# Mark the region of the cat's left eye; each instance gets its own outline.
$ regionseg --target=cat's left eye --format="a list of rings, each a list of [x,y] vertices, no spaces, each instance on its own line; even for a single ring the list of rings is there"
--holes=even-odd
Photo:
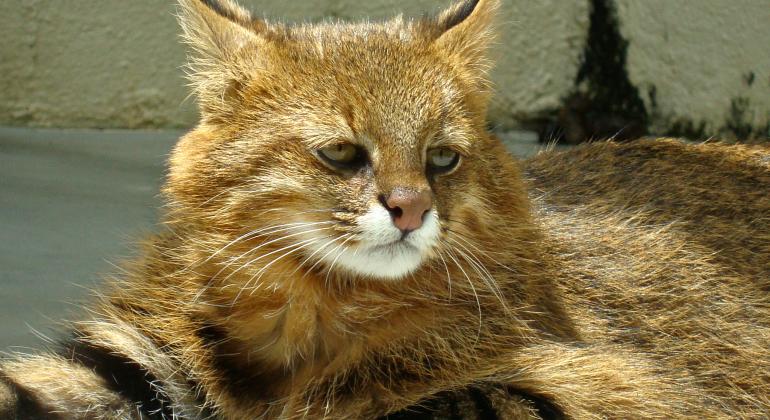
[[[365,152],[355,145],[348,143],[339,143],[324,147],[318,150],[319,157],[328,164],[338,169],[352,169],[362,164],[365,160]]]
[[[445,173],[454,169],[459,162],[460,155],[456,152],[446,147],[439,147],[441,148],[430,149],[427,154],[427,165],[429,170],[434,173]]]
[[[356,148],[351,144],[337,144],[329,146],[320,149],[320,153],[326,158],[335,162],[342,163],[347,163],[355,159],[357,152]]]

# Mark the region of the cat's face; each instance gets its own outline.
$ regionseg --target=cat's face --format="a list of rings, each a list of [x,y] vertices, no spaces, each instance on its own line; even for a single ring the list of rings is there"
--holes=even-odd
[[[478,166],[483,164],[484,142],[488,140],[484,129],[485,97],[483,82],[470,63],[448,53],[436,28],[396,21],[381,25],[327,25],[287,29],[245,25],[222,17],[196,4],[191,10],[204,16],[214,31],[238,31],[238,48],[230,52],[230,70],[218,80],[197,80],[203,116],[202,126],[181,141],[172,160],[169,190],[179,203],[201,210],[208,223],[236,242],[254,240],[250,247],[262,246],[266,261],[297,260],[307,269],[317,268],[358,277],[399,280],[440,255],[443,237],[453,224],[473,224],[474,208],[480,204]],[[243,10],[231,9],[230,18]],[[227,2],[222,7],[235,8]]]

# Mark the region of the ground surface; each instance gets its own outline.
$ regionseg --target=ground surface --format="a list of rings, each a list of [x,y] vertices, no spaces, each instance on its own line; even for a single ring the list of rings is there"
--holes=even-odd
[[[160,203],[158,190],[163,178],[165,158],[182,131],[89,131],[0,128],[0,351],[23,351],[44,346],[45,342],[38,334],[55,338],[58,322],[79,311],[79,303],[88,298],[90,289],[103,275],[118,272],[112,263],[131,255],[132,243],[154,228]],[[533,154],[540,148],[533,133],[508,132],[500,135],[512,152],[521,156]]]

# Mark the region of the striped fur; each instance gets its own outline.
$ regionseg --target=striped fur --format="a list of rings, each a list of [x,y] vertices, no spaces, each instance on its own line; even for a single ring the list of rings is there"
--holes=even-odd
[[[190,77],[202,114],[200,125],[182,138],[169,159],[162,231],[149,238],[139,256],[119,277],[108,280],[56,349],[37,355],[16,355],[0,362],[0,418],[159,419],[361,419],[449,419],[762,418],[770,416],[770,196],[770,150],[764,146],[688,145],[672,140],[596,143],[565,152],[545,152],[525,162],[516,161],[487,130],[488,64],[484,50],[492,40],[491,23],[497,0],[466,0],[433,19],[358,24],[278,25],[255,19],[231,0],[179,0],[182,27],[191,50]],[[406,232],[392,243],[381,242],[394,234],[383,197],[394,191],[429,191],[437,236],[418,249]],[[416,267],[364,273],[353,264],[338,264],[342,255],[364,258],[362,250],[382,259],[409,252]],[[318,153],[341,142],[354,146],[360,166],[333,169]],[[455,167],[445,173],[428,170],[427,154],[433,149],[456,153]],[[372,215],[385,213],[385,222],[371,222]]]

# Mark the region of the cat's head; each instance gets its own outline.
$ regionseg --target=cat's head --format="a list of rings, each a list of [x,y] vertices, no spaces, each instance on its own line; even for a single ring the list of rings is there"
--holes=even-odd
[[[443,237],[448,230],[478,225],[489,212],[483,184],[488,181],[490,160],[501,150],[486,133],[487,80],[485,50],[491,38],[490,25],[497,0],[464,0],[435,17],[412,21],[397,18],[387,22],[355,24],[329,23],[299,26],[276,25],[255,18],[230,0],[180,0],[180,18],[187,43],[192,47],[189,76],[200,106],[201,124],[181,140],[172,157],[169,180],[166,189],[179,216],[218,236],[220,245],[212,244],[212,252],[223,243],[251,242],[250,247],[264,247],[243,261],[271,252],[265,261],[280,259],[302,261],[306,270],[315,267],[359,277],[396,280],[413,272],[430,260],[439,258]]]

